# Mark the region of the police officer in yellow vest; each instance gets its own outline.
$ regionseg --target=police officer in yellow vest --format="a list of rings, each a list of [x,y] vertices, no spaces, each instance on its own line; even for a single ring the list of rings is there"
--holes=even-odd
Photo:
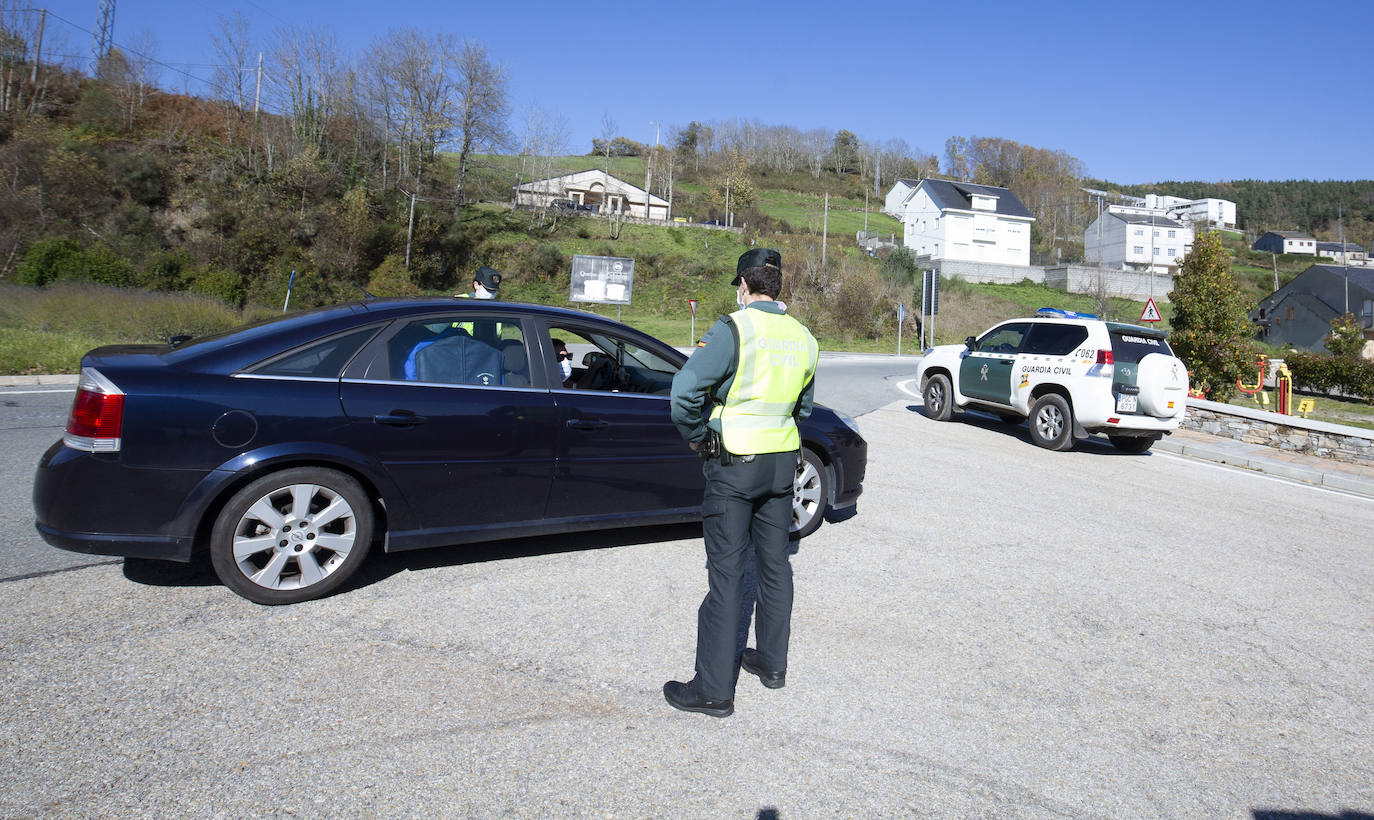
[[[668,681],[663,695],[674,708],[721,717],[732,714],[735,683],[741,665],[771,689],[784,686],[794,588],[788,552],[793,488],[801,445],[796,422],[811,415],[818,350],[814,336],[799,322],[787,315],[777,301],[782,282],[780,253],[760,247],[740,256],[734,281],[740,309],[714,324],[672,384],[672,419],[693,450],[704,457],[703,531],[708,562],[708,593],[699,608],[695,676],[690,682]],[[754,618],[757,649],[738,650],[737,635],[741,629],[745,575],[751,539],[754,547],[758,591]]]

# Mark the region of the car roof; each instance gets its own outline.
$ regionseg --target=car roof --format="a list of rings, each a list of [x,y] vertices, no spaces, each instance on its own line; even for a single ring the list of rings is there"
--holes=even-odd
[[[653,337],[609,318],[588,312],[566,308],[509,301],[448,297],[424,298],[376,298],[321,307],[270,319],[196,339],[166,350],[161,357],[168,363],[226,354],[236,359],[240,353],[251,359],[279,350],[285,350],[316,339],[371,323],[456,310],[479,313],[486,312],[546,317],[551,320],[600,324],[608,329],[649,339]]]

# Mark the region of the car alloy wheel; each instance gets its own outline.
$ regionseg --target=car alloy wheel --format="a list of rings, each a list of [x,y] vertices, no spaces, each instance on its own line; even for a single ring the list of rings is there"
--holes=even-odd
[[[1032,407],[1030,429],[1032,440],[1039,446],[1053,450],[1066,450],[1071,448],[1074,444],[1072,413],[1066,400],[1058,394],[1049,393],[1040,397]]]
[[[952,417],[953,411],[950,381],[948,377],[941,373],[937,373],[928,379],[922,395],[926,415],[933,420],[946,421]]]
[[[818,529],[823,520],[829,497],[829,475],[827,469],[818,456],[809,449],[803,448],[798,463],[794,486],[792,507],[793,511],[790,533],[793,538],[806,537]]]
[[[295,468],[266,476],[245,486],[225,506],[215,524],[211,544],[211,560],[217,574],[226,585],[244,597],[262,604],[289,604],[320,597],[341,585],[363,560],[370,546],[373,524],[370,500],[355,479],[336,471],[310,468]]]

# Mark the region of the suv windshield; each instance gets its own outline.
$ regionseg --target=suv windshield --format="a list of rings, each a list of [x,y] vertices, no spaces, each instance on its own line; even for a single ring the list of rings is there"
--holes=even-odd
[[[1172,356],[1172,351],[1164,339],[1153,336],[1135,334],[1128,331],[1112,329],[1110,333],[1114,362],[1119,363],[1137,363],[1148,354],[1157,353]]]

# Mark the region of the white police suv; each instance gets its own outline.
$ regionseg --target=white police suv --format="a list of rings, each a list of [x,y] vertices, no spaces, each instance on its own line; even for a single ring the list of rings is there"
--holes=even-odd
[[[1186,365],[1174,356],[1161,330],[1103,321],[1092,315],[1042,307],[1035,317],[1006,321],[959,345],[943,345],[926,350],[917,373],[928,418],[949,421],[956,407],[987,411],[1015,424],[1029,418],[1032,441],[1051,450],[1070,450],[1076,439],[1103,432],[1118,449],[1134,453],[1146,452],[1156,440],[1178,428],[1183,420],[1189,384]]]

